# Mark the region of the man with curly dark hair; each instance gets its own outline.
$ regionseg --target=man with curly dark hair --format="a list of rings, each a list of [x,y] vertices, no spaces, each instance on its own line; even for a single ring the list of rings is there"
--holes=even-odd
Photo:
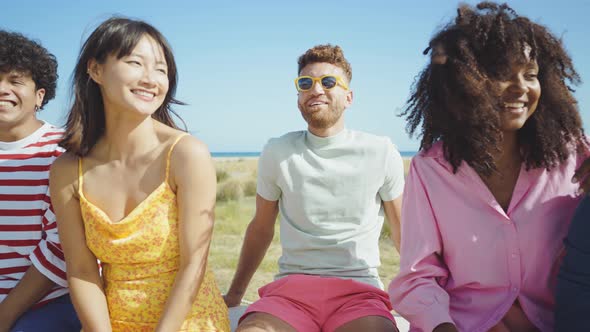
[[[359,331],[392,332],[397,331],[391,312],[391,304],[378,275],[379,257],[378,243],[385,212],[391,225],[394,243],[399,249],[399,223],[403,184],[403,166],[401,156],[389,139],[345,128],[344,111],[352,104],[353,94],[349,87],[352,76],[351,68],[340,47],[327,44],[312,47],[299,58],[296,84],[299,111],[307,124],[307,130],[292,132],[270,140],[264,148],[259,161],[256,204],[256,212],[247,229],[237,270],[225,300],[229,307],[239,305],[247,286],[272,241],[277,216],[280,212],[282,256],[279,260],[279,271],[275,281],[261,288],[259,292],[261,298],[249,307],[241,320],[238,331],[275,331],[336,332]]]
[[[389,290],[394,309],[408,319],[413,331],[553,331],[555,300],[553,293],[557,270],[563,249],[563,243],[573,211],[580,200],[579,185],[570,180],[585,158],[586,142],[577,106],[568,83],[577,84],[580,80],[561,42],[545,27],[516,14],[509,6],[482,1],[476,8],[461,4],[456,18],[435,35],[425,53],[431,52],[431,60],[415,84],[405,112],[411,135],[421,126],[421,151],[412,161],[404,194],[402,221],[400,273],[390,284]]]
[[[57,64],[55,57],[39,44],[17,33],[0,30],[0,331],[80,331],[80,325],[68,294],[64,259],[59,242],[55,219],[50,203],[48,182],[50,165],[64,150],[57,146],[63,132],[58,128],[37,118],[37,112],[56,96]]]

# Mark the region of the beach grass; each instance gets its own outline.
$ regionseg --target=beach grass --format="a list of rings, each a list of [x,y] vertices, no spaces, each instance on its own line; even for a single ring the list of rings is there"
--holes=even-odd
[[[218,179],[218,200],[216,208],[216,219],[209,257],[209,265],[216,277],[219,286],[222,293],[227,291],[236,268],[246,228],[254,214],[255,206],[255,191],[257,158],[214,158]],[[279,241],[279,223],[276,222],[275,235],[263,261],[251,281],[244,297],[245,302],[252,302],[258,299],[257,289],[271,281],[278,270],[277,261],[281,254],[281,249]],[[399,267],[399,256],[388,236],[389,228],[386,221],[379,244],[382,264],[379,269],[379,273],[386,288],[393,276],[397,274]],[[221,198],[219,192],[225,189],[229,192],[229,186],[234,192],[230,194],[225,194]],[[409,160],[404,159],[404,166],[407,172]]]

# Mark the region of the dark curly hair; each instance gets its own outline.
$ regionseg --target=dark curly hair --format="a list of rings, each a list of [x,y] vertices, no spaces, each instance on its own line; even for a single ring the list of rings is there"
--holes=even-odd
[[[431,53],[431,61],[421,73],[412,88],[412,92],[402,116],[406,116],[408,133],[413,136],[421,123],[421,149],[428,150],[436,141],[442,141],[445,158],[456,172],[462,161],[466,162],[480,174],[489,175],[497,169],[492,156],[500,151],[499,145],[503,137],[500,127],[498,93],[493,82],[507,76],[512,64],[519,63],[523,64],[534,58],[539,66],[538,78],[542,93],[536,110],[517,133],[518,143],[527,169],[544,167],[550,169],[566,160],[574,147],[579,151],[585,147],[585,138],[577,104],[570,86],[580,84],[581,80],[561,42],[545,27],[516,14],[514,10],[505,4],[482,2],[475,8],[461,4],[456,18],[434,36],[424,54]],[[528,60],[523,50],[529,47],[530,51]]]
[[[58,76],[57,71],[57,62],[55,56],[37,42],[33,41],[18,33],[0,30],[0,72],[9,72],[13,70],[24,73],[30,73],[36,89],[45,89],[45,94],[40,108],[42,109],[49,101],[55,97]]]
[[[338,45],[334,46],[330,44],[325,44],[323,45],[317,45],[308,50],[298,58],[298,74],[300,74],[302,69],[309,64],[313,63],[326,62],[341,68],[344,72],[349,84],[352,78],[352,69],[350,64],[344,56],[342,49]]]
[[[165,37],[153,26],[143,21],[120,17],[111,17],[99,25],[91,34],[83,45],[73,74],[72,83],[73,104],[68,115],[64,137],[59,145],[75,155],[84,156],[88,153],[104,133],[105,127],[105,116],[102,96],[99,86],[91,79],[87,69],[89,61],[93,59],[100,63],[104,63],[111,54],[119,59],[131,53],[142,37],[147,36],[151,37],[161,46],[166,60],[169,88],[161,106],[152,114],[152,118],[170,127],[183,130],[176,125],[172,116],[177,117],[186,126],[183,121],[171,107],[172,104],[186,105],[175,98],[178,79],[177,68],[172,49]]]

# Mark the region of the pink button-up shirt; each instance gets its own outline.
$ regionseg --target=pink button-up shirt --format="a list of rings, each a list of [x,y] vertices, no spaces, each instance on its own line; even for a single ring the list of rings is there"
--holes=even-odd
[[[578,186],[570,181],[580,161],[574,154],[565,162],[550,171],[539,169],[521,169],[507,212],[503,210],[476,172],[464,162],[454,175],[452,167],[444,158],[440,141],[430,149],[413,158],[404,193],[401,227],[401,258],[399,275],[390,283],[389,290],[394,309],[411,322],[410,331],[431,331],[441,323],[450,322],[456,325],[460,331],[487,331],[501,323],[506,318],[508,311],[518,299],[522,310],[520,320],[543,331],[553,331],[554,286],[558,264],[571,217],[580,198],[576,193]]]

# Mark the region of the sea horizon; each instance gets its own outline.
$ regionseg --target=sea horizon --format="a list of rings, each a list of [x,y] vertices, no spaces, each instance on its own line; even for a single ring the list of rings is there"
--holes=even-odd
[[[258,157],[260,156],[260,152],[250,151],[246,151],[248,152],[211,152],[211,156],[214,158],[241,158],[254,157]],[[418,151],[400,151],[401,156],[404,157],[412,157],[416,155]]]

